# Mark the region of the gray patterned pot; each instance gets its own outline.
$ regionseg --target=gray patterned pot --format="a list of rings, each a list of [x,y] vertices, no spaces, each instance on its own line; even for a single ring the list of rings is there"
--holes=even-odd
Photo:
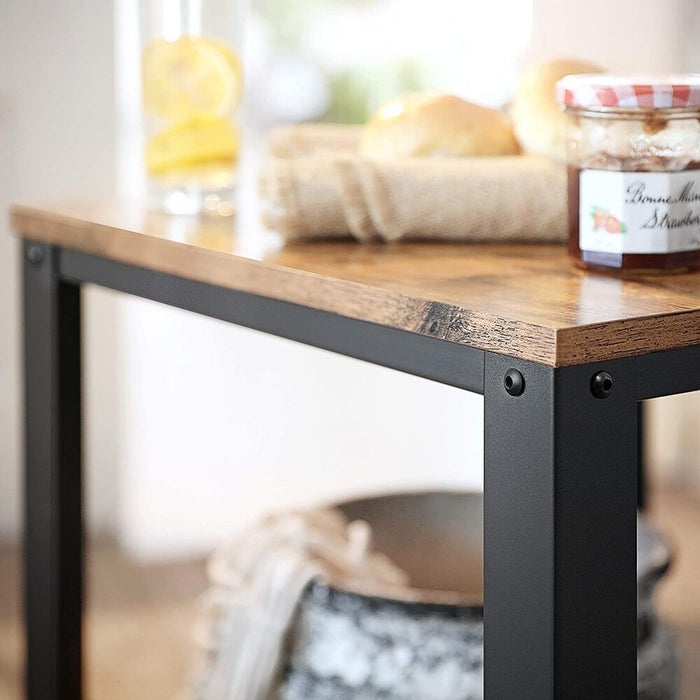
[[[375,546],[408,572],[415,588],[387,596],[384,592],[355,592],[314,582],[306,591],[288,640],[288,661],[276,695],[277,700],[478,700],[482,698],[483,630],[482,583],[482,495],[427,493],[373,498],[339,505],[350,519],[362,518],[370,523],[375,535]],[[645,700],[673,700],[675,696],[675,655],[671,637],[653,613],[652,594],[656,584],[669,567],[670,553],[664,542],[640,518],[638,532],[638,698]]]

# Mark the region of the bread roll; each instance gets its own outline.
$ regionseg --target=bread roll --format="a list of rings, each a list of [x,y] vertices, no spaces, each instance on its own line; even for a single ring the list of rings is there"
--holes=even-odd
[[[566,117],[555,99],[555,83],[566,75],[584,73],[599,73],[603,70],[595,64],[576,60],[560,59],[537,63],[522,73],[518,81],[511,108],[514,130],[521,147],[526,152],[549,157],[557,161],[566,161]]]
[[[489,156],[514,154],[518,152],[517,142],[507,119],[498,111],[470,103],[454,95],[424,92],[407,95],[386,104],[373,115],[364,127],[360,142],[360,151],[363,156],[371,158],[384,158],[434,156]]]

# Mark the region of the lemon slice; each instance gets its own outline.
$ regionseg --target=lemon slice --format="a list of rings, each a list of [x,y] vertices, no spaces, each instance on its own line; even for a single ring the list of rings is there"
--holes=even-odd
[[[174,41],[156,40],[145,46],[142,56],[142,70],[144,106],[147,112],[168,119],[182,119],[199,114],[211,114],[222,115],[237,105],[240,99],[242,85],[241,64],[236,54],[223,43],[204,37],[184,37]]]
[[[218,163],[232,168],[237,160],[239,151],[240,139],[237,127],[225,118],[201,115],[180,121],[173,126],[156,134],[148,143],[146,149],[146,168],[151,175],[162,175],[211,163]]]

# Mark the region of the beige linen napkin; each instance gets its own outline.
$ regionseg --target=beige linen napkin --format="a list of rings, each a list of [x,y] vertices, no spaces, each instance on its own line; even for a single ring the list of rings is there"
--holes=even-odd
[[[546,159],[532,156],[506,156],[479,158],[417,158],[374,160],[361,157],[357,152],[359,128],[346,126],[309,124],[277,129],[270,137],[270,158],[259,176],[264,224],[291,239],[355,237],[360,240],[379,239],[385,240],[412,239],[491,241],[560,241],[566,238],[566,173],[563,167]]]

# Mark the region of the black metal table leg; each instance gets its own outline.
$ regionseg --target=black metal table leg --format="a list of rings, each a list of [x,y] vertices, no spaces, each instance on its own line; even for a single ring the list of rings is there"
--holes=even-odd
[[[618,360],[600,365],[554,369],[487,353],[485,373],[485,562],[485,700],[607,699],[630,700],[636,697],[636,595],[637,411],[635,365],[632,360]],[[507,390],[503,381],[510,367],[522,373],[525,388],[519,395],[512,375]],[[603,375],[594,386],[592,378],[602,370],[609,372],[610,386]]]
[[[83,574],[81,466],[81,393],[80,286],[58,279],[58,251],[26,241],[24,247],[24,353],[25,375],[25,606],[27,637],[26,689],[29,700],[74,700],[81,697],[81,630]]]

